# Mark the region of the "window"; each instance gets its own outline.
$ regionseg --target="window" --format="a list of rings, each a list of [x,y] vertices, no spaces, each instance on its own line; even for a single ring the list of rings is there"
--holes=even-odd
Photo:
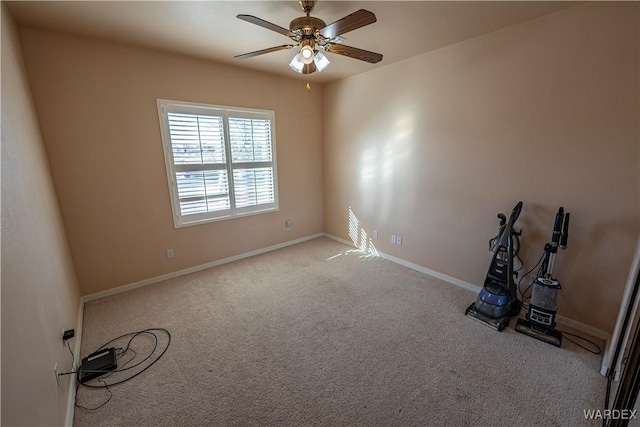
[[[158,99],[157,103],[175,227],[278,210],[275,132],[274,112],[268,111],[171,101]]]

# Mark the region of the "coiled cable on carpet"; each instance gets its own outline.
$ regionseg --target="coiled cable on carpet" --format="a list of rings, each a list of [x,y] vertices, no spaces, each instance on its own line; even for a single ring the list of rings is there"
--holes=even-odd
[[[80,408],[88,410],[96,410],[100,408],[110,401],[113,396],[110,387],[124,383],[136,377],[146,371],[157,362],[167,351],[171,343],[171,334],[166,328],[149,328],[121,335],[107,342],[90,354],[94,354],[106,348],[111,344],[123,339],[129,338],[124,348],[120,347],[116,348],[116,357],[120,360],[126,353],[133,353],[133,356],[120,365],[117,369],[110,371],[104,371],[106,375],[96,379],[100,384],[79,383],[79,375],[76,379],[76,400],[75,405]],[[77,397],[77,391],[80,384],[87,388],[98,389],[105,389],[109,392],[109,396],[107,400],[96,407],[90,408],[78,404]],[[153,339],[153,348],[146,357],[130,366],[125,367],[138,357],[138,353],[132,348],[132,343],[138,338],[143,336],[151,336]],[[151,359],[150,363],[139,370],[133,371],[131,375],[111,383],[105,380],[118,373],[134,370],[136,368],[149,361]],[[166,334],[167,340],[166,345],[158,355],[154,357],[159,344],[158,333]],[[80,368],[73,367],[72,371],[60,375],[80,374]],[[72,357],[72,363],[76,359],[67,341],[68,347]]]

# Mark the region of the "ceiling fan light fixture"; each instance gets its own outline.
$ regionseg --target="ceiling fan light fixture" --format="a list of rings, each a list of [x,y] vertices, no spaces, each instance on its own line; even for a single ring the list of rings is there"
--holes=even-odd
[[[293,19],[290,23],[288,29],[264,20],[253,15],[239,14],[237,18],[252,24],[259,26],[286,36],[295,43],[273,47],[235,56],[236,59],[245,59],[272,52],[288,49],[295,48],[297,52],[289,65],[296,73],[309,74],[323,70],[331,63],[319,50],[325,51],[374,64],[382,61],[383,55],[342,44],[344,40],[341,35],[374,23],[377,21],[375,14],[365,9],[361,9],[327,25],[323,20],[309,15],[318,0],[300,0],[299,2],[306,15]]]
[[[325,55],[324,55],[320,52],[319,52],[315,54],[314,58],[314,62],[316,66],[316,69],[320,72],[324,70],[330,63],[330,62]]]
[[[314,60],[314,52],[313,48],[309,45],[304,45],[301,49],[299,54],[302,62],[305,64],[311,64]]]
[[[305,65],[300,56],[300,54],[296,54],[292,60],[291,61],[289,65],[294,71],[298,73],[302,73],[304,66]]]

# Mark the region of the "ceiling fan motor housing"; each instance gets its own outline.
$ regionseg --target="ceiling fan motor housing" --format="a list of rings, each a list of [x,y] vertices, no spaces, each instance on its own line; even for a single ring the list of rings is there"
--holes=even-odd
[[[324,28],[326,25],[324,21],[318,18],[310,16],[306,16],[302,17],[296,18],[290,22],[290,29],[292,32],[296,32],[300,30],[303,36],[313,37],[315,32],[320,29]]]

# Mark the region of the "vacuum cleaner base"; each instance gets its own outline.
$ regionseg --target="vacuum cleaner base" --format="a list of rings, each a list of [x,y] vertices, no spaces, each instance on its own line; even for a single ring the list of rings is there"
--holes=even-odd
[[[503,317],[497,318],[492,318],[480,312],[476,308],[476,304],[474,301],[465,311],[465,315],[495,330],[500,331],[504,330],[506,326],[508,326],[510,319],[508,315]]]
[[[534,325],[532,322],[519,318],[516,323],[515,331],[516,331],[537,339],[553,345],[557,347],[561,347],[562,341],[562,333],[554,329],[546,328]]]

